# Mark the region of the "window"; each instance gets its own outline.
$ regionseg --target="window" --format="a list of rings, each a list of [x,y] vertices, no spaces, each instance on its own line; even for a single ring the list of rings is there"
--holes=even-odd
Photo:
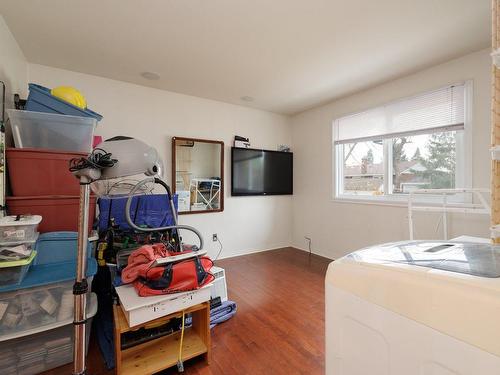
[[[458,84],[391,103],[387,105],[337,119],[333,123],[335,198],[385,200],[404,200],[410,191],[423,188],[461,188],[470,187],[470,157],[466,158],[470,144],[469,129],[471,86],[470,81],[462,84]]]

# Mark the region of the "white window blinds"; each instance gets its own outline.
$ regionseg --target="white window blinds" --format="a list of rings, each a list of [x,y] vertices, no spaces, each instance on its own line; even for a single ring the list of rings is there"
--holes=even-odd
[[[408,98],[360,113],[347,116],[336,120],[334,126],[334,140],[336,144],[349,143],[377,139],[392,138],[411,133],[415,134],[433,131],[457,130],[464,128],[465,116],[465,84],[458,84]]]

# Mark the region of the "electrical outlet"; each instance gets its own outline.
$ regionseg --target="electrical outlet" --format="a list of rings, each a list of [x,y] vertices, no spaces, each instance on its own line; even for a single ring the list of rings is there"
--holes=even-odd
[[[311,241],[312,243],[311,237],[305,236],[304,235],[304,239],[307,241],[308,245],[308,250],[310,254],[312,253],[311,246]]]
[[[218,237],[217,233],[213,233],[215,234],[212,234],[212,239],[214,242],[218,241]]]

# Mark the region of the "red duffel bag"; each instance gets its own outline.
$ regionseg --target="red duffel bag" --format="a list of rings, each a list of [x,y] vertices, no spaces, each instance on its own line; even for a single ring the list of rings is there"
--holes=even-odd
[[[169,253],[163,244],[156,244],[143,246],[132,253],[129,258],[129,264],[122,272],[122,280],[126,283],[134,282],[134,287],[140,296],[148,296],[159,295],[182,292],[199,289],[214,280],[214,276],[209,272],[213,265],[212,260],[208,257],[204,256],[191,258],[173,263],[169,263],[162,265],[155,265],[157,259],[187,253]]]

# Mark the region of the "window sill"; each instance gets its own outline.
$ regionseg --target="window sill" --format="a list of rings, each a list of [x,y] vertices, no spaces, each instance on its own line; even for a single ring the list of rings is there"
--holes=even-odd
[[[332,201],[338,203],[378,205],[381,206],[386,206],[401,207],[408,208],[408,196],[404,195],[380,196],[352,196],[344,195],[342,196],[333,197]],[[414,195],[413,204],[421,207],[422,205],[439,207],[443,205],[443,200],[439,198],[427,196],[426,199],[422,196],[417,198]],[[463,200],[449,200],[447,204],[450,207],[458,207],[473,203],[468,199]]]
[[[335,197],[332,201],[336,203],[361,204],[375,205],[384,206],[403,207],[407,208],[408,206],[407,200],[396,199],[389,197]]]

